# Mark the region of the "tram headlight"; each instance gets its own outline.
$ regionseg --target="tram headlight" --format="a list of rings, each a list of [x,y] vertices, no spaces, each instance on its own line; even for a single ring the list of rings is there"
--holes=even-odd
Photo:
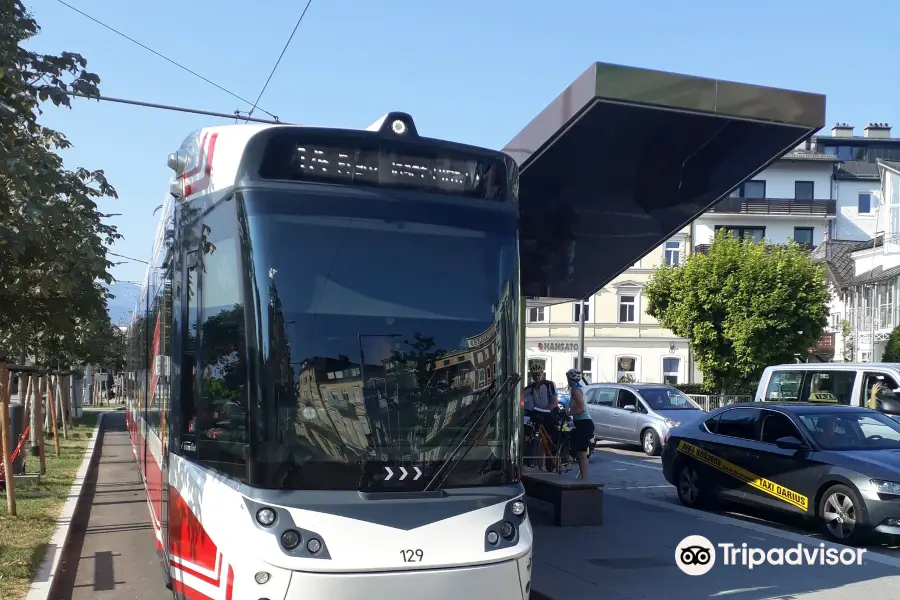
[[[292,550],[298,547],[302,541],[302,537],[297,531],[293,530],[287,530],[282,533],[281,538],[281,542],[284,547],[289,550]]]
[[[513,538],[515,534],[515,528],[513,524],[505,520],[500,527],[500,533],[504,538],[509,539]]]
[[[518,501],[513,502],[511,508],[513,515],[520,517],[525,513],[526,507],[524,502],[520,500],[516,500]]]
[[[310,553],[314,554],[318,553],[321,549],[321,542],[314,538],[308,541],[307,545],[307,549]]]
[[[275,523],[276,518],[276,514],[274,510],[270,508],[262,508],[257,511],[256,516],[257,522],[264,527],[268,527]]]
[[[255,580],[257,584],[262,585],[268,582],[270,578],[270,574],[264,571],[260,571],[255,574]]]
[[[493,545],[497,544],[499,541],[499,535],[494,531],[490,531],[487,535],[487,542]]]

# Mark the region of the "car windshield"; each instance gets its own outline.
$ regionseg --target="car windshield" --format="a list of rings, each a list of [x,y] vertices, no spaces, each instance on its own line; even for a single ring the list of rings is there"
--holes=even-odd
[[[285,489],[333,489],[371,491],[419,491],[451,455],[505,381],[517,371],[517,252],[515,211],[506,206],[404,193],[314,186],[299,191],[251,190],[243,193],[252,257],[252,270],[266,364],[265,430],[257,431],[255,485]],[[506,386],[507,400],[478,438],[465,441],[473,446],[443,484],[448,487],[507,483],[515,460],[511,438],[516,386]]]
[[[689,398],[681,392],[673,388],[655,387],[636,388],[652,410],[698,410],[701,408]]]
[[[799,414],[799,420],[819,447],[825,450],[842,450],[846,451],[859,450],[900,449],[900,423],[883,414],[872,411],[846,412],[814,412]]]

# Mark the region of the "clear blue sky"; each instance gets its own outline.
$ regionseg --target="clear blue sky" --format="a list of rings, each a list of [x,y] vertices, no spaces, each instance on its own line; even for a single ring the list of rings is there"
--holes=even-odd
[[[900,20],[900,1],[862,0],[854,3],[825,0],[684,1],[536,0],[315,0],[259,105],[284,120],[303,124],[363,128],[391,109],[412,113],[421,134],[495,148],[500,148],[595,60],[827,94],[827,126],[839,120],[861,127],[870,121],[886,121],[900,127],[900,79],[893,59],[897,37],[888,33]],[[160,0],[139,3],[104,0],[66,0],[74,6],[250,100],[255,100],[306,1]],[[113,251],[145,260],[151,250],[156,218],[150,215],[167,193],[166,158],[193,129],[228,121],[136,107],[75,100],[71,111],[49,108],[42,122],[65,132],[76,147],[64,155],[68,166],[104,169],[121,197],[101,204],[125,237]],[[86,56],[89,70],[100,74],[103,95],[231,113],[248,106],[83,17],[54,0],[36,0],[30,5],[43,31],[30,47],[43,52],[75,51]],[[141,280],[145,265],[130,263],[115,267],[113,273],[120,280]]]

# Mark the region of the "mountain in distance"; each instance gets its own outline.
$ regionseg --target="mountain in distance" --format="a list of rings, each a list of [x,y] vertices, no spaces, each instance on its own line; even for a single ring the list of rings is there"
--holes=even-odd
[[[115,281],[110,285],[104,284],[104,287],[116,298],[111,298],[107,300],[110,319],[114,325],[122,325],[126,324],[130,321],[132,312],[139,299],[140,289],[138,285],[129,282],[121,281]]]

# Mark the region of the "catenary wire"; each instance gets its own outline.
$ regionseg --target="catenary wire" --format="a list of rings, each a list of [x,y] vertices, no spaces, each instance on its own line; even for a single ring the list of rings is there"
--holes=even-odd
[[[181,69],[197,77],[207,83],[243,102],[250,105],[250,101],[229,90],[198,73],[129,36],[72,5],[62,0],[57,0],[57,2],[76,12],[90,20],[135,44]],[[278,117],[261,108],[259,110],[267,114],[277,121]],[[253,104],[254,109],[258,107]]]
[[[312,0],[308,0],[297,22],[280,55],[268,77],[260,93],[248,114],[248,118],[252,115],[269,84],[282,59],[311,4]]]

